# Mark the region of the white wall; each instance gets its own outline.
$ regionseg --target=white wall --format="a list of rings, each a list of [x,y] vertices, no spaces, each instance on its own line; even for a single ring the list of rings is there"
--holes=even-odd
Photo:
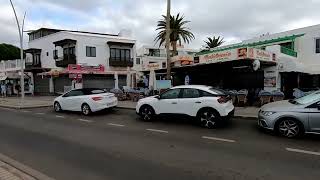
[[[128,43],[133,43],[135,44],[136,40],[127,39],[120,37],[116,37],[97,35],[69,32],[64,31],[56,33],[29,42],[29,48],[35,48],[42,49],[41,56],[41,62],[43,68],[56,68],[55,64],[55,60],[53,58],[53,51],[55,48],[54,42],[65,39],[72,39],[77,40],[76,49],[77,64],[97,65],[101,64],[105,66],[108,71],[110,69],[109,64],[110,50],[107,44],[108,41],[112,41]],[[86,46],[96,47],[96,57],[86,57]],[[131,57],[135,59],[136,51],[135,47],[131,48]],[[59,57],[63,56],[63,51],[61,47],[57,47]],[[49,56],[46,55],[47,52],[49,52]]]

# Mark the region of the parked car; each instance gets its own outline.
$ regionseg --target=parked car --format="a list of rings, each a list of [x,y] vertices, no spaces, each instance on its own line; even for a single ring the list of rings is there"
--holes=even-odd
[[[289,138],[293,138],[303,134],[304,133],[320,133],[320,90],[306,96],[291,100],[280,101],[268,104],[263,106],[259,112],[258,124],[263,128],[271,130],[281,135]]]
[[[118,102],[117,99],[113,93],[109,93],[104,90],[100,89],[75,89],[77,90],[72,90],[54,99],[54,103],[53,104],[55,112],[59,112],[64,110],[69,111],[76,111],[81,112],[85,115],[88,115],[92,113],[117,106]]]
[[[192,117],[196,117],[203,126],[210,128],[216,127],[217,122],[230,118],[234,113],[234,108],[231,97],[223,91],[208,86],[192,85],[187,86],[182,86],[174,87],[166,91],[158,96],[154,96],[145,98],[138,101],[136,108],[136,112],[141,116],[143,120],[148,121],[152,120],[156,115],[175,114],[187,115]]]

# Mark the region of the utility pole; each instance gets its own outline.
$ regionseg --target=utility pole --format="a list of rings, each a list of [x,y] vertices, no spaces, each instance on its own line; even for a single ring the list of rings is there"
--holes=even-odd
[[[170,37],[171,31],[170,22],[171,12],[170,14],[171,6],[171,0],[167,0],[167,7],[166,24],[166,46],[167,62],[167,80],[171,80],[171,62],[170,45]]]
[[[18,19],[16,11],[14,6],[12,2],[12,0],[10,0],[11,5],[14,13],[18,29],[20,42],[20,53],[21,63],[20,61],[21,69],[20,80],[21,98],[21,106],[25,105],[24,104],[25,93],[24,90],[24,68],[23,51],[23,37],[24,25],[26,14],[27,13],[24,13],[23,22],[22,21],[22,26],[20,27],[19,19]]]

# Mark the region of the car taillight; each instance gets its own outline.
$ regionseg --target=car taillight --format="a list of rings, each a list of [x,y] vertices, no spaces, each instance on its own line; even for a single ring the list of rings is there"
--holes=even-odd
[[[221,104],[228,102],[228,98],[224,96],[222,96],[218,98],[218,102]]]
[[[97,101],[99,101],[103,99],[103,97],[92,97],[92,100]]]

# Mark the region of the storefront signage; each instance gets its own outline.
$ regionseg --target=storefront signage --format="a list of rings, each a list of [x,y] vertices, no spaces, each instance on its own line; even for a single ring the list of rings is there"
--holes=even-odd
[[[224,52],[219,52],[211,54],[206,55],[201,59],[200,60],[201,63],[211,63],[216,61],[229,60],[230,60],[232,55],[231,51],[226,51]]]
[[[74,73],[85,74],[97,72],[104,72],[105,70],[104,66],[102,65],[93,66],[85,65],[68,65],[68,68],[67,69],[69,73]]]
[[[248,58],[253,59],[264,61],[276,61],[276,55],[273,53],[263,50],[253,48],[249,48]]]
[[[165,64],[163,66],[162,62],[158,62],[160,63],[154,63],[144,64],[142,70],[145,71],[154,70],[158,70],[164,68],[164,69],[167,67],[163,67]]]
[[[69,78],[72,79],[82,79],[82,74],[69,74]]]
[[[174,62],[174,66],[178,67],[182,66],[191,65],[194,63],[193,60],[193,56],[187,55],[181,55],[179,56],[174,56],[171,61],[173,64]]]

